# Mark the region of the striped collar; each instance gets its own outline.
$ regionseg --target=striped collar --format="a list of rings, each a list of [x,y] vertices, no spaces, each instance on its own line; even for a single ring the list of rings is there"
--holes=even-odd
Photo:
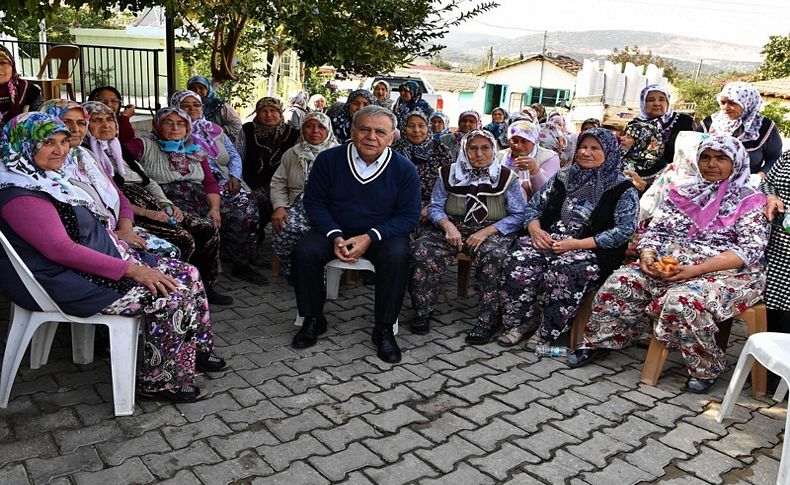
[[[366,184],[373,181],[385,171],[392,157],[392,150],[387,146],[381,155],[369,166],[376,166],[375,171],[362,174],[356,162],[364,163],[361,158],[356,148],[353,143],[349,143],[347,149],[347,160],[351,173],[358,182],[362,184]]]

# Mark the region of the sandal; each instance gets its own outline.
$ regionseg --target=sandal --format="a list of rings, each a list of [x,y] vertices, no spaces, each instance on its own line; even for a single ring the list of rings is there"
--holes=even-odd
[[[531,352],[535,352],[535,349],[539,346],[547,345],[551,345],[552,342],[550,340],[544,339],[537,333],[529,338],[525,346],[525,350]]]
[[[227,365],[226,361],[212,352],[201,352],[197,354],[195,362],[195,370],[202,372],[215,372],[224,369]]]
[[[497,344],[503,347],[511,347],[515,345],[521,341],[525,337],[525,332],[520,331],[516,327],[507,331],[498,337]]]
[[[150,391],[140,391],[139,396],[146,399],[157,400],[179,403],[188,403],[197,401],[203,398],[207,393],[207,391],[201,389],[194,385],[185,385],[179,388],[170,390]]]
[[[490,328],[482,325],[476,325],[467,335],[465,339],[466,343],[473,345],[480,345],[489,343],[492,338],[494,334],[494,328]]]

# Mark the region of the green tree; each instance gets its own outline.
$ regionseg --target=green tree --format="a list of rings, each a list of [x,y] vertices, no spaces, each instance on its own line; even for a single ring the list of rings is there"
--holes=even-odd
[[[606,59],[616,64],[631,62],[637,66],[651,63],[661,68],[664,68],[664,75],[671,83],[679,77],[679,70],[668,60],[659,56],[655,55],[649,50],[645,53],[640,50],[639,46],[635,45],[633,46],[627,46],[622,49],[614,48],[611,54]]]
[[[696,82],[688,78],[682,78],[674,81],[673,86],[678,90],[678,98],[675,102],[682,103],[696,103],[696,108],[694,114],[695,121],[699,121],[716,112],[719,108],[716,96],[721,90],[725,82],[722,78],[701,77]]]
[[[783,104],[778,101],[773,101],[766,104],[762,112],[762,115],[774,121],[780,133],[786,137],[790,137],[790,119],[787,118],[790,113],[790,107]]]
[[[758,69],[756,76],[756,80],[762,80],[786,77],[790,76],[790,34],[786,36],[770,36],[769,41],[762,49],[761,54],[764,55],[764,61]]]

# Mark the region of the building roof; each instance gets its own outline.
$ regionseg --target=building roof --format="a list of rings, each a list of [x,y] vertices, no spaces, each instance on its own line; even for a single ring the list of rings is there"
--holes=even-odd
[[[419,76],[426,80],[435,91],[446,92],[473,92],[477,90],[481,82],[476,75],[470,73],[456,72],[438,69],[433,66],[431,69],[423,69],[422,66],[412,66],[412,68],[404,69],[397,69],[394,75],[399,75],[416,77]]]
[[[768,80],[755,82],[751,84],[764,96],[775,97],[787,99],[790,99],[790,77],[786,77],[782,78],[772,79]]]
[[[563,55],[548,55],[538,54],[506,65],[500,66],[481,72],[480,75],[482,75],[501,70],[510,68],[518,65],[536,61],[545,60],[568,72],[573,75],[576,75],[581,69],[582,63],[571,57]]]

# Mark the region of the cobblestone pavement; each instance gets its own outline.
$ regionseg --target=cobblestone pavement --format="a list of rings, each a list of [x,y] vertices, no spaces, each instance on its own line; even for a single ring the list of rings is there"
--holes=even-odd
[[[748,389],[741,395],[732,417],[719,426],[714,419],[729,378],[729,373],[713,387],[710,396],[681,393],[687,375],[674,352],[657,388],[638,383],[645,349],[612,353],[606,360],[571,371],[562,360],[540,359],[520,349],[504,349],[494,344],[472,348],[464,343],[465,334],[476,317],[475,295],[460,300],[453,297],[453,275],[447,275],[447,291],[429,336],[412,335],[403,324],[398,339],[405,353],[401,365],[391,366],[378,361],[370,336],[373,300],[372,285],[342,286],[339,299],[325,306],[330,328],[315,347],[301,352],[290,348],[295,308],[292,292],[281,277],[261,289],[222,277],[219,285],[237,299],[233,306],[212,309],[218,352],[229,360],[229,370],[199,380],[211,394],[202,402],[180,405],[141,401],[134,416],[114,418],[108,363],[103,359],[79,368],[71,363],[63,325],[48,365],[31,372],[25,362],[15,382],[8,410],[0,410],[0,484],[124,484],[129,483],[210,484],[233,483],[272,484],[448,484],[455,485],[556,483],[622,485],[645,482],[681,484],[728,483],[775,484],[781,452],[786,409],[767,398],[751,399]],[[743,325],[734,325],[727,357],[733,366],[745,339]],[[400,322],[411,319],[411,308],[406,300]]]

